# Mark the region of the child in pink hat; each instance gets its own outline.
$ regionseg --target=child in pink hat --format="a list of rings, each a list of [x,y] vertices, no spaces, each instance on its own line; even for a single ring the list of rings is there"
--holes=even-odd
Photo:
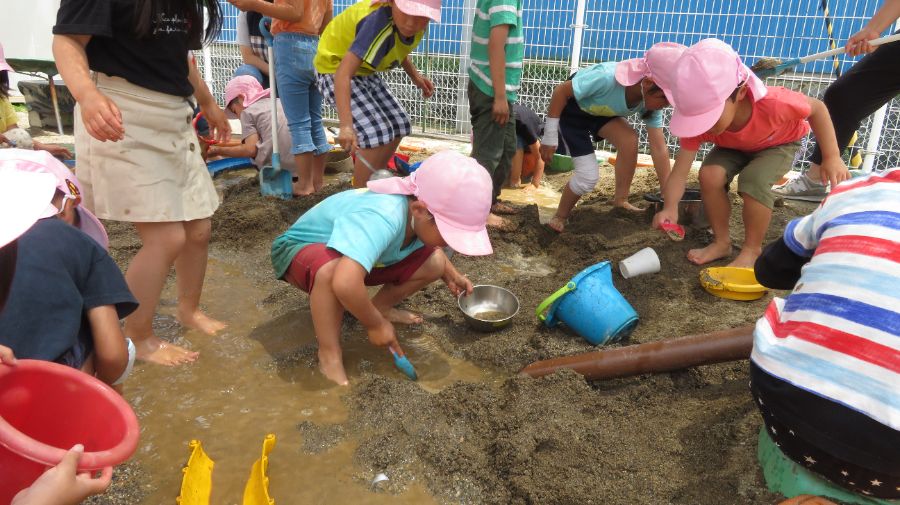
[[[569,214],[582,195],[592,192],[599,178],[599,170],[594,148],[594,141],[607,140],[617,149],[615,172],[616,185],[612,205],[632,210],[640,210],[627,201],[636,166],[638,151],[638,135],[625,118],[634,114],[639,115],[647,128],[650,150],[660,185],[664,185],[670,171],[670,159],[662,127],[663,118],[661,109],[669,105],[668,93],[674,64],[687,47],[673,43],[659,43],[651,47],[643,57],[618,62],[603,62],[578,71],[554,90],[547,114],[541,152],[544,163],[550,163],[555,152],[573,157],[574,173],[564,189],[556,214],[547,225],[555,231],[562,232]]]
[[[821,101],[781,87],[767,87],[752,72],[729,45],[717,39],[705,39],[687,49],[677,62],[670,96],[674,111],[670,124],[671,134],[680,137],[681,148],[676,157],[672,172],[663,190],[664,208],[654,217],[653,226],[660,227],[668,223],[677,223],[677,205],[683,195],[688,172],[702,143],[709,142],[716,145],[703,161],[699,174],[702,200],[714,235],[713,243],[703,248],[691,249],[686,257],[692,262],[699,265],[732,255],[729,228],[731,206],[727,193],[730,183],[740,173],[737,190],[743,201],[743,216],[745,236],[741,252],[729,265],[739,267],[752,267],[761,250],[763,240],[769,225],[775,198],[771,188],[790,168],[801,141],[811,129],[823,151],[823,168],[828,173],[847,173],[847,167],[842,160],[828,112]]]
[[[491,205],[492,179],[474,159],[452,151],[444,151],[429,157],[411,176],[368,181],[368,188],[346,191],[327,198],[301,216],[272,246],[272,260],[276,276],[309,294],[314,327],[319,346],[318,354],[320,371],[330,380],[343,385],[349,382],[343,365],[340,343],[342,318],[345,310],[354,315],[366,329],[371,343],[387,347],[399,355],[403,354],[396,336],[394,323],[413,324],[423,322],[420,315],[395,308],[398,303],[440,278],[455,296],[463,292],[471,293],[472,283],[454,267],[441,248],[448,246],[462,254],[475,256],[492,254],[492,249],[485,226]],[[365,286],[384,285],[370,300]]]

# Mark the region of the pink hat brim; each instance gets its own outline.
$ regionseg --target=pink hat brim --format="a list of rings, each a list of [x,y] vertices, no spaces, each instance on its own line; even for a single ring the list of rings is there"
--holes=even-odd
[[[441,19],[440,1],[437,2],[438,6],[426,5],[414,0],[394,0],[395,5],[404,13],[408,15],[426,17],[437,23],[440,23]]]
[[[487,230],[483,227],[479,230],[468,230],[462,229],[454,225],[437,214],[434,214],[435,222],[442,237],[449,246],[454,250],[462,254],[469,256],[483,256],[492,254],[493,250]]]
[[[712,128],[721,116],[726,103],[722,103],[711,110],[698,115],[690,116],[680,113],[676,107],[673,112],[669,125],[670,133],[674,136],[681,138],[690,138],[698,136],[705,133]]]
[[[624,86],[630,86],[639,82],[647,75],[647,66],[644,58],[634,58],[632,59],[624,60],[618,63],[615,68],[615,78],[618,83]]]
[[[27,231],[37,220],[41,218],[53,196],[56,189],[57,180],[53,174],[28,172],[11,169],[2,169],[0,173],[0,232],[0,247],[5,246]]]
[[[9,71],[13,72],[14,71],[12,67],[5,61],[0,61],[0,71]]]
[[[81,205],[77,207],[80,217],[80,229],[98,243],[105,250],[109,250],[109,242],[108,235],[104,227],[97,217]]]

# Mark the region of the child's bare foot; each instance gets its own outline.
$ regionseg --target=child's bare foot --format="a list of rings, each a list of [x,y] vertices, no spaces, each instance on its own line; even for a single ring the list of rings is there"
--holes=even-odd
[[[758,250],[748,250],[747,248],[743,248],[738,255],[728,266],[746,268],[753,268],[756,260],[762,252]]]
[[[547,226],[558,233],[562,233],[565,227],[566,219],[558,216],[554,216],[547,224]]]
[[[292,183],[292,192],[294,197],[303,196],[308,196],[314,193],[315,191],[314,187],[310,186],[302,186],[298,183]]]
[[[227,327],[227,324],[212,318],[208,316],[198,309],[191,312],[186,312],[179,310],[176,316],[177,321],[183,326],[201,331],[208,335],[214,335],[219,331]]]
[[[527,184],[521,187],[522,191],[529,193],[536,191],[540,188],[537,187],[532,184]]]
[[[195,361],[198,357],[199,353],[185,349],[179,346],[166,342],[154,335],[144,339],[132,339],[136,349],[136,359],[143,361],[159,364],[166,366],[174,366]]]
[[[491,206],[491,213],[501,215],[511,215],[518,214],[519,210],[507,204],[501,202],[497,202]]]
[[[632,204],[626,200],[627,201],[614,201],[612,205],[615,208],[621,208],[626,210],[635,212],[639,211],[643,211],[644,209],[636,206]]]
[[[424,322],[424,318],[419,314],[410,311],[393,308],[389,308],[386,312],[382,312],[383,316],[388,319],[392,323],[405,324],[409,325],[416,324],[420,324]]]
[[[495,228],[502,231],[508,231],[512,227],[512,223],[506,219],[493,213],[490,213],[485,224],[489,227]]]
[[[702,265],[718,259],[726,257],[731,254],[731,246],[730,242],[721,243],[719,242],[713,242],[712,244],[700,249],[691,249],[687,254],[687,259],[693,263],[698,265]]]
[[[339,353],[336,357],[328,353],[323,353],[321,350],[318,354],[319,362],[319,370],[325,377],[341,386],[347,386],[349,383],[342,361],[342,357]]]

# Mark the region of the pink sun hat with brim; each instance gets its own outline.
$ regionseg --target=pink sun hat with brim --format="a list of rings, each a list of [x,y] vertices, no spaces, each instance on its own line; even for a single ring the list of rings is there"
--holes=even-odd
[[[623,86],[630,86],[636,84],[645,78],[651,79],[665,94],[667,98],[671,103],[671,89],[677,62],[687,48],[682,44],[670,42],[664,42],[655,44],[645,52],[644,57],[624,60],[617,64],[615,70],[616,81]]]
[[[226,116],[232,119],[238,118],[235,114],[229,110],[228,105],[239,96],[243,95],[242,106],[248,107],[262,98],[269,97],[271,93],[271,89],[264,89],[256,78],[248,75],[243,75],[232,78],[226,85],[224,93],[225,101],[225,110]]]
[[[702,40],[684,51],[676,66],[670,102],[674,111],[668,127],[673,136],[691,138],[705,133],[718,121],[725,106],[725,102],[740,84],[746,83],[753,99],[758,101],[766,95],[767,89],[764,83],[745,65],[732,47],[719,39],[710,38]]]
[[[447,150],[435,154],[425,160],[419,168],[408,177],[395,177],[368,181],[367,186],[372,192],[415,196],[433,215],[440,234],[450,247],[459,253],[470,256],[490,255],[493,251],[486,228],[486,222],[490,211],[493,192],[492,179],[486,170],[474,159],[451,150]]]
[[[13,69],[8,63],[5,58],[4,50],[2,44],[0,44],[0,71],[13,71]]]
[[[5,246],[15,240],[33,226],[35,222],[41,218],[56,189],[56,179],[51,174],[22,172],[4,164],[0,164],[0,247]]]
[[[83,191],[80,183],[73,173],[61,162],[46,151],[38,151],[18,149],[2,149],[0,153],[0,169],[10,169],[23,172],[46,173],[54,175],[54,187],[65,194],[80,199]],[[104,227],[97,217],[86,208],[79,201],[76,207],[80,220],[80,229],[108,251],[109,242],[107,233]],[[43,208],[40,218],[52,217],[59,213],[59,209],[50,202],[55,192],[51,192],[49,198],[44,201]]]
[[[441,0],[393,0],[393,3],[404,13],[408,15],[426,17],[439,24],[441,20]],[[373,0],[372,5],[379,3],[390,3],[390,0]]]

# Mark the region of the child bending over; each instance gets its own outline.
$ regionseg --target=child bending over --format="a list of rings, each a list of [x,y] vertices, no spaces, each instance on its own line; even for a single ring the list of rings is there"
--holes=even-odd
[[[671,134],[680,137],[681,149],[677,154],[672,174],[663,189],[664,209],[654,216],[653,226],[677,222],[677,206],[684,192],[686,178],[701,144],[708,141],[716,145],[704,160],[699,173],[702,201],[714,235],[713,243],[703,248],[689,250],[687,258],[698,266],[731,255],[729,224],[731,207],[727,192],[731,182],[740,173],[737,190],[743,200],[744,242],[740,253],[729,265],[750,268],[761,252],[762,242],[770,222],[775,198],[771,188],[790,168],[801,140],[812,129],[823,152],[822,169],[840,182],[850,176],[841,157],[828,111],[821,101],[781,87],[768,87],[745,65],[729,45],[717,39],[706,39],[687,49],[677,62],[671,98],[674,111],[670,125]]]
[[[341,321],[345,310],[354,315],[366,329],[371,344],[388,347],[399,355],[403,354],[397,339],[394,323],[414,324],[422,322],[421,316],[394,308],[398,303],[440,278],[454,295],[472,290],[472,283],[457,271],[441,248],[448,246],[463,254],[475,256],[491,254],[492,250],[485,226],[491,204],[492,182],[490,176],[475,160],[451,151],[445,151],[429,157],[410,177],[370,181],[367,189],[350,190],[329,197],[302,215],[272,246],[272,260],[276,276],[309,293],[313,322],[319,346],[318,354],[320,370],[327,378],[341,385],[348,384],[340,344]],[[371,300],[366,290],[366,286],[384,285]]]

